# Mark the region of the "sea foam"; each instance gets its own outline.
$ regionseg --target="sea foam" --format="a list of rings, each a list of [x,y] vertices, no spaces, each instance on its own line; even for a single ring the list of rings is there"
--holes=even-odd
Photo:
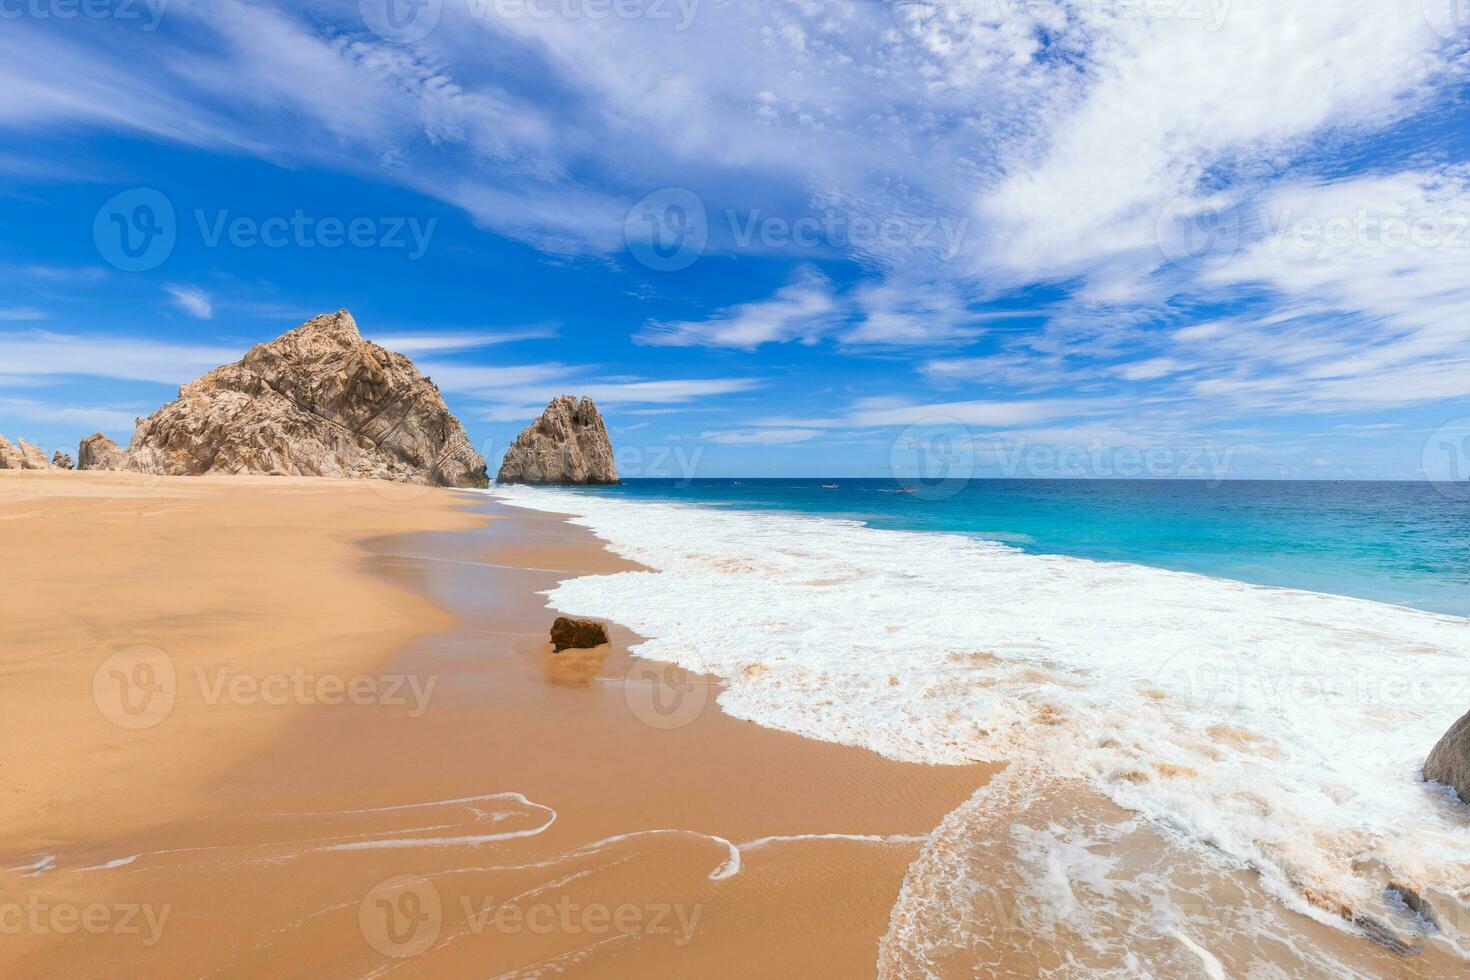
[[[1470,620],[1364,600],[1261,586],[1141,566],[1037,555],[961,535],[876,530],[852,521],[797,515],[743,512],[542,489],[497,488],[493,495],[513,505],[572,515],[646,570],[570,579],[547,594],[559,611],[615,619],[648,638],[635,652],[723,678],[722,709],[764,725],[925,763],[1008,762],[1086,785],[1189,844],[1258,871],[1263,887],[1296,910],[1350,929],[1383,913],[1390,880],[1434,897],[1455,946],[1470,876],[1470,818],[1444,791],[1420,779],[1422,760],[1445,729],[1470,707]]]

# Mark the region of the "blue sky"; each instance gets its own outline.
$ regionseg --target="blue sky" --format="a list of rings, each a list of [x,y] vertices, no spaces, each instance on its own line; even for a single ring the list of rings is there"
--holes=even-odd
[[[0,0],[0,433],[67,450],[96,429],[122,440],[180,384],[323,311],[350,308],[365,335],[409,354],[430,374],[491,462],[553,394],[589,393],[605,410],[626,476],[869,475],[948,468],[984,476],[1470,477],[1470,11],[1459,0],[1355,0],[1292,4],[1239,0],[738,3],[709,0],[374,0],[277,4],[231,0]]]

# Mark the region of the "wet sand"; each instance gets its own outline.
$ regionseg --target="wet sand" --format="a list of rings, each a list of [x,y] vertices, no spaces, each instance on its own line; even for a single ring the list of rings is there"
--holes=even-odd
[[[678,675],[626,653],[637,638],[613,624],[609,648],[552,655],[545,635],[554,614],[537,593],[566,577],[627,567],[582,529],[470,495],[322,481],[152,480],[114,475],[64,474],[0,481],[0,527],[28,570],[2,600],[11,637],[4,656],[5,798],[1,971],[7,976],[304,976],[489,977],[517,971],[593,976],[873,976],[881,935],[922,838],[987,779],[983,767],[921,767],[761,728],[722,714],[709,679]],[[161,721],[137,695],[114,724],[98,706],[116,696],[92,684],[104,659],[140,647],[167,651],[177,696]],[[158,657],[144,649],[102,673],[133,694],[159,684]]]

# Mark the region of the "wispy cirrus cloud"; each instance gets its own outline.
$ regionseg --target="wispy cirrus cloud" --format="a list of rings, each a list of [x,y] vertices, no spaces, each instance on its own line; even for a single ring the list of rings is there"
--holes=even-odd
[[[200,287],[184,284],[170,284],[163,287],[170,297],[172,305],[192,317],[205,320],[212,319],[214,315],[214,303],[209,293]]]

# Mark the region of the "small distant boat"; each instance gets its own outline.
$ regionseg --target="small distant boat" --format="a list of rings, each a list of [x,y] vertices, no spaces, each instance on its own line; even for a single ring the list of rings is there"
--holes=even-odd
[[[835,483],[829,484],[823,484],[820,486],[824,489],[835,489],[839,488],[839,485]]]

